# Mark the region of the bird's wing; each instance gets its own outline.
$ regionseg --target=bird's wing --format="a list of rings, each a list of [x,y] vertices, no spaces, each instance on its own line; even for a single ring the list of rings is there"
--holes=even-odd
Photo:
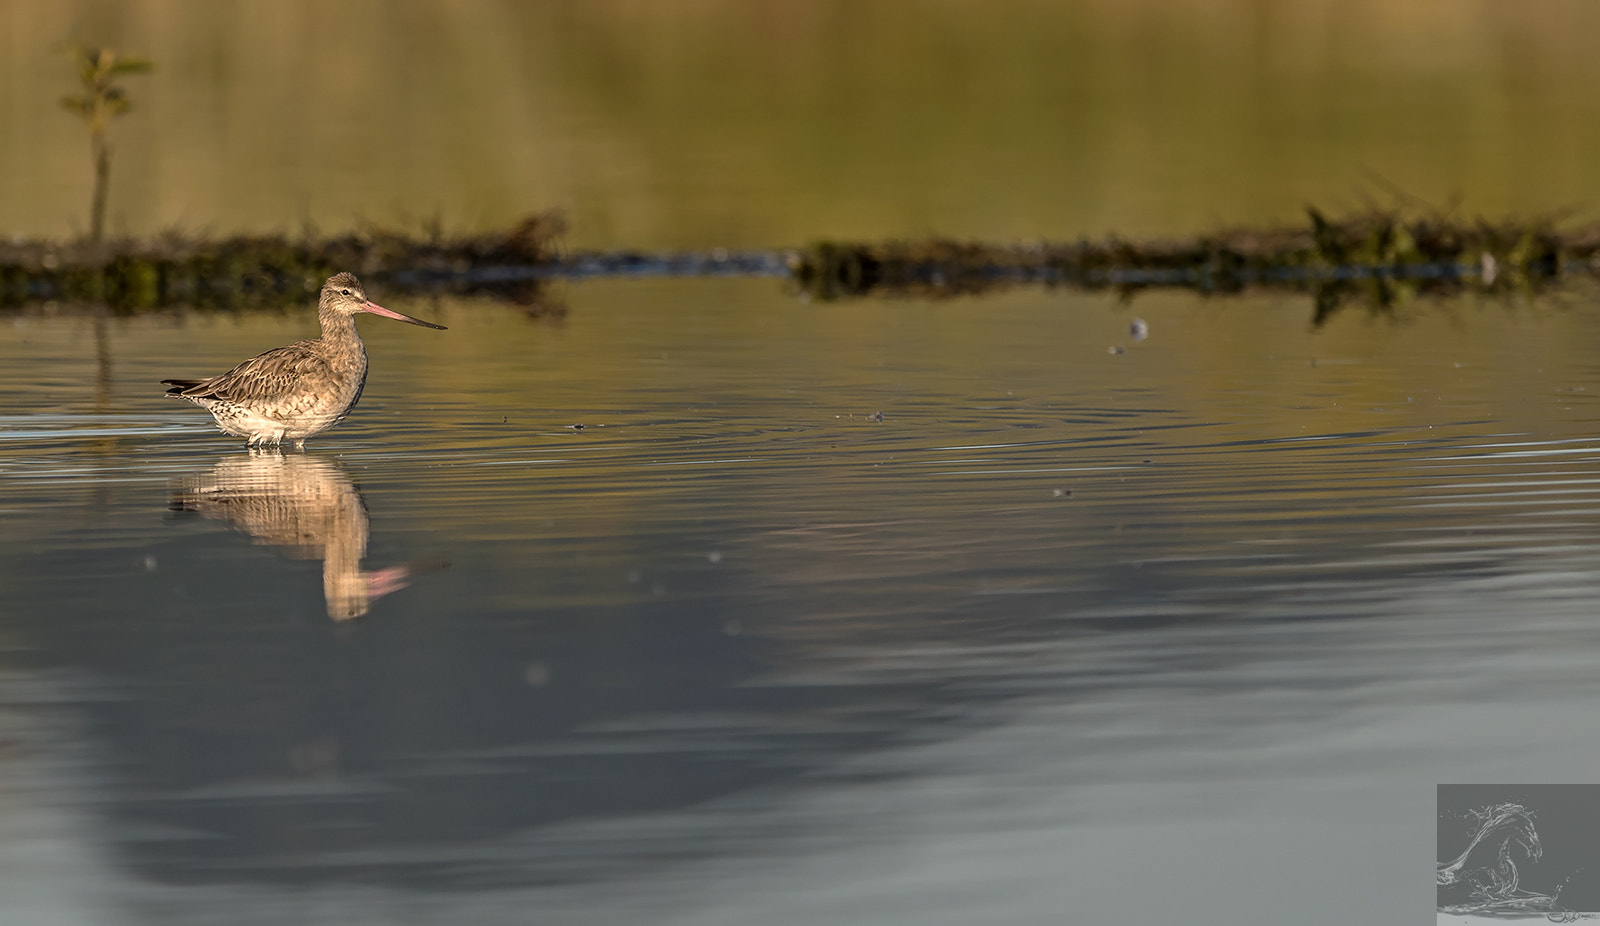
[[[240,364],[228,372],[200,381],[168,380],[164,382],[174,387],[167,394],[189,398],[212,399],[235,402],[247,402],[281,395],[293,391],[296,384],[315,381],[329,374],[328,362],[311,346],[311,341],[301,341],[265,352]]]

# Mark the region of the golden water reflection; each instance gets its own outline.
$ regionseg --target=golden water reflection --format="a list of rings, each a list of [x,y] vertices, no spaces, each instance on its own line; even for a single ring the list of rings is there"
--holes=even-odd
[[[292,558],[323,561],[323,585],[328,614],[334,620],[346,620],[366,615],[374,601],[409,584],[410,566],[401,565],[368,572],[360,567],[367,550],[370,530],[366,506],[355,485],[337,465],[314,457],[265,451],[222,458],[212,469],[190,476],[171,498],[173,510],[192,511],[222,522],[261,543],[276,548]]]

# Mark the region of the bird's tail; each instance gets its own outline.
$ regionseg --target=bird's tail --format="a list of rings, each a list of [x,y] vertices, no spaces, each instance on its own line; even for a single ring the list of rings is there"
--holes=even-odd
[[[191,389],[202,384],[204,380],[190,380],[168,379],[160,382],[170,387],[165,394],[171,396],[182,396],[186,392]]]

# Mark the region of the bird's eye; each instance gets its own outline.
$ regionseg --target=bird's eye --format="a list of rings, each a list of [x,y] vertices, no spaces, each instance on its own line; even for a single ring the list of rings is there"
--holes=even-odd
[[[340,293],[344,295],[349,296],[351,293],[349,289],[340,289]]]

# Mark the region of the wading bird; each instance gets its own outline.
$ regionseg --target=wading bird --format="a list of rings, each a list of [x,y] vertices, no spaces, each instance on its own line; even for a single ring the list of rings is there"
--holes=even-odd
[[[163,379],[168,395],[186,399],[210,411],[222,432],[247,438],[248,447],[289,443],[302,450],[306,439],[340,423],[359,400],[368,369],[368,359],[353,319],[356,314],[369,313],[437,330],[446,328],[381,307],[368,300],[360,281],[351,273],[339,273],[329,278],[321,290],[318,312],[322,335],[265,352],[220,375],[201,380]]]

